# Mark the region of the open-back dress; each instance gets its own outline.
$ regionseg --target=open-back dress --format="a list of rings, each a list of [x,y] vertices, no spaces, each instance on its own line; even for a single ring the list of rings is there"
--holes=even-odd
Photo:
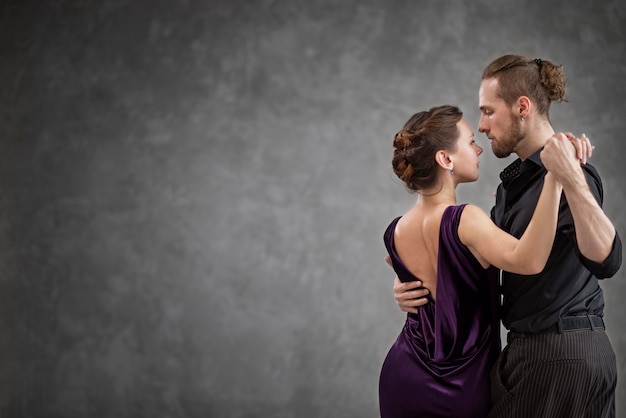
[[[486,418],[489,410],[490,400],[489,370],[500,352],[498,271],[495,267],[484,268],[458,237],[458,227],[464,205],[446,207],[440,225],[436,289],[436,299],[418,308],[418,314],[408,313],[404,327],[389,352],[382,366],[379,384],[379,403],[381,418],[425,417]],[[391,222],[384,234],[384,240],[396,274],[402,282],[419,280],[405,266],[395,250],[394,233],[399,217]]]

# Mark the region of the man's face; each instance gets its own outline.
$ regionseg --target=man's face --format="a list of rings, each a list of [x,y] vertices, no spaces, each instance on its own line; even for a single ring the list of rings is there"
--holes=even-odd
[[[482,80],[479,92],[479,103],[481,114],[478,130],[486,134],[489,139],[494,155],[499,158],[504,158],[515,152],[518,145],[524,138],[520,121],[503,99],[497,96],[498,86],[498,80],[494,78]]]

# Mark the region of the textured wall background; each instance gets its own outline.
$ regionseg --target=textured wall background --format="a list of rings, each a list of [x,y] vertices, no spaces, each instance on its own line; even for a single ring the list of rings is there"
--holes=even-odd
[[[407,1],[264,0],[252,2],[219,0],[0,1],[0,417],[376,417],[379,367],[404,321],[392,297],[392,273],[383,260],[382,232],[387,223],[414,203],[390,170],[391,138],[413,112],[441,103],[459,104],[474,127],[478,123],[477,95],[482,67],[502,53],[517,52],[563,63],[570,80],[569,103],[553,106],[552,117],[556,129],[588,134],[597,147],[592,160],[603,176],[606,190],[605,208],[625,239],[623,172],[626,57],[626,5],[618,1]],[[606,319],[619,364],[618,416],[626,416],[626,321],[624,299],[624,270],[603,285],[607,302]],[[480,182],[459,188],[460,201],[470,201],[490,209],[499,171],[511,160],[496,160],[483,134],[476,136],[484,147]]]

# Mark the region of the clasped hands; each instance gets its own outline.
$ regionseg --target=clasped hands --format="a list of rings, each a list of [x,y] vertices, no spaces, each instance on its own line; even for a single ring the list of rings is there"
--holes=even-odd
[[[568,132],[566,133],[559,132],[548,138],[540,155],[541,160],[545,168],[554,175],[555,179],[565,186],[575,180],[584,181],[584,175],[579,165],[586,164],[587,158],[591,156],[594,148],[585,134],[577,137]]]

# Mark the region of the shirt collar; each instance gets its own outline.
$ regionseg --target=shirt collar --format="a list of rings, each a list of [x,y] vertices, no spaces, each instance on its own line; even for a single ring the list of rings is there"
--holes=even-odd
[[[540,168],[544,167],[540,157],[540,154],[543,148],[541,148],[533,154],[523,161],[519,158],[518,158],[506,167],[500,174],[500,178],[505,188],[506,188],[511,181],[519,175],[522,171],[526,171],[534,165]]]
[[[544,168],[544,166],[541,160],[540,155],[540,154],[543,149],[543,147],[542,147],[524,161],[531,161],[535,164],[541,168]]]

